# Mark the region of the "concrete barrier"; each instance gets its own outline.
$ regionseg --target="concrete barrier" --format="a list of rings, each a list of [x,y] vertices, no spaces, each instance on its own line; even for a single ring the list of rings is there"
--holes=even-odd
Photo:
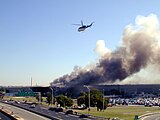
[[[6,109],[2,108],[0,110],[1,114],[2,113],[6,116],[12,120],[24,120],[24,119],[16,115],[12,112]]]
[[[54,120],[59,120],[61,119],[54,116],[51,116],[47,114],[42,113],[37,111],[26,108],[18,105],[12,104],[12,105],[20,108],[28,111],[34,113],[48,118]]]

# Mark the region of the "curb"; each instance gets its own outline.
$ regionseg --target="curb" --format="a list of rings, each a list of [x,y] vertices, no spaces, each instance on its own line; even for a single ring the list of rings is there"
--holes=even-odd
[[[139,116],[138,119],[140,119],[144,117],[156,114],[160,114],[160,112],[155,112],[153,113],[149,113]]]

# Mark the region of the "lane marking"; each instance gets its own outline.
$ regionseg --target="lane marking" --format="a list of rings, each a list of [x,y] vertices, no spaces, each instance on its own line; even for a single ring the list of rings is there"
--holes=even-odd
[[[159,117],[154,120],[160,120],[160,117]]]

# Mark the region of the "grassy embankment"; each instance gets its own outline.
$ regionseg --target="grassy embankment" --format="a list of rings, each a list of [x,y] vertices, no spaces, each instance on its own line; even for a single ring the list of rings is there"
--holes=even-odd
[[[108,108],[104,111],[97,111],[96,108],[91,108],[91,112],[90,110],[89,114],[96,116],[100,116],[108,118],[112,118],[117,117],[124,120],[134,120],[135,115],[139,115],[137,116],[144,114],[152,112],[160,112],[160,108],[158,107],[152,107],[136,106],[113,106],[115,107],[110,107]],[[89,110],[76,110],[77,112],[82,113],[88,114],[88,111]]]

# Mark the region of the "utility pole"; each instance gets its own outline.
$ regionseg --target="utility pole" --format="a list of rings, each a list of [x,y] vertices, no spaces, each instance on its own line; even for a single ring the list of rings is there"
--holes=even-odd
[[[48,87],[51,89],[52,93],[51,104],[53,107],[53,88],[52,87]]]
[[[39,105],[41,102],[41,92],[38,92],[39,101]]]
[[[104,88],[103,90],[103,112],[104,110]]]

